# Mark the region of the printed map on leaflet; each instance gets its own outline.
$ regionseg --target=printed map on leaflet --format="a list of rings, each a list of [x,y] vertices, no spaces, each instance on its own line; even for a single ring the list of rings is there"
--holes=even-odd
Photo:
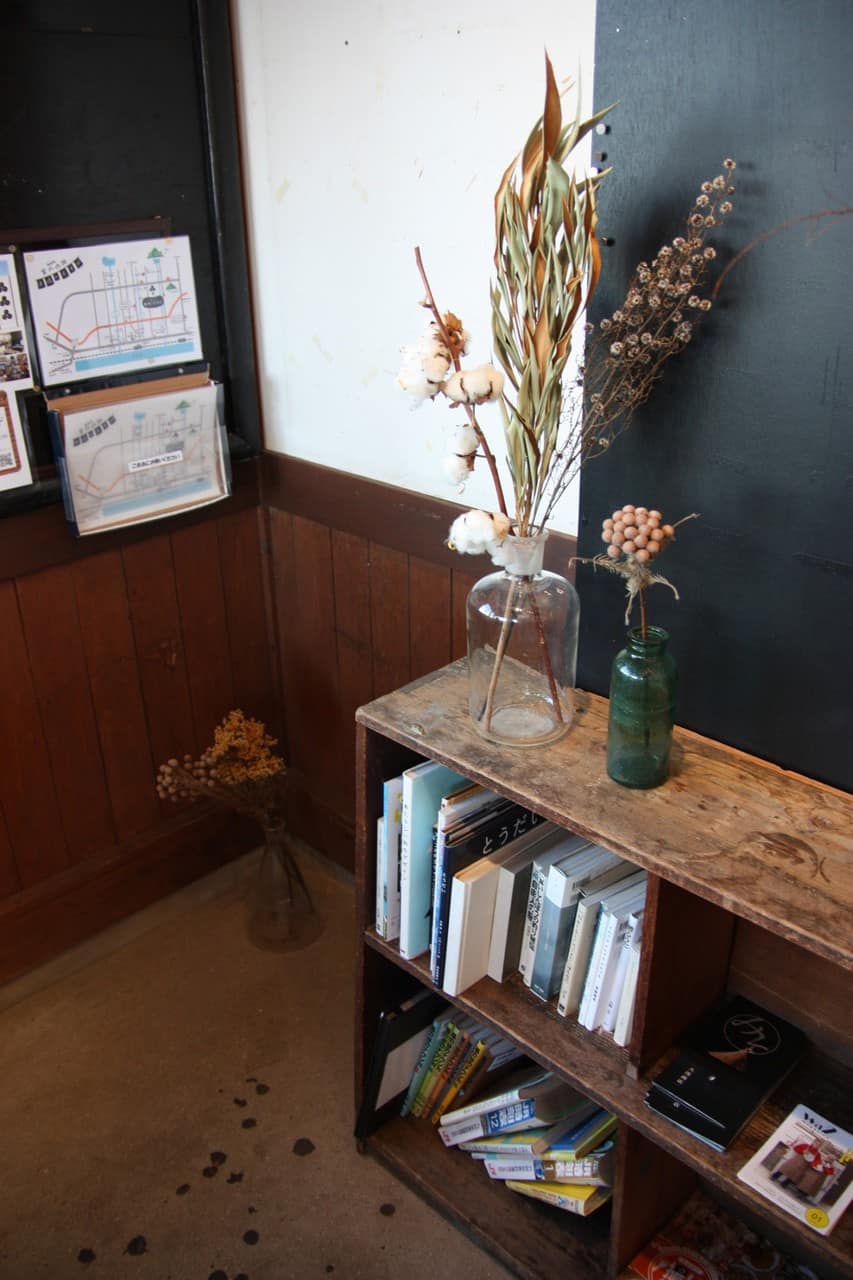
[[[24,259],[32,315],[43,384],[49,386],[193,361],[202,358],[202,352],[189,238],[184,236],[26,252]]]

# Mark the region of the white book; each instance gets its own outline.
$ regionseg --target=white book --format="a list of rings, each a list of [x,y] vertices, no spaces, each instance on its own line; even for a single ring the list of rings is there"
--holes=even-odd
[[[626,889],[601,904],[595,939],[578,1018],[579,1024],[590,1030],[596,1030],[600,1024],[603,1008],[602,1000],[612,968],[615,938],[621,921],[644,900],[645,886],[645,873],[643,872],[644,881],[638,887]]]
[[[427,761],[403,771],[400,863],[400,954],[411,960],[429,949],[431,935],[432,887],[432,836],[441,797],[457,785],[467,781],[463,776],[437,762]]]
[[[561,831],[550,822],[540,826],[536,843],[517,852],[499,868],[487,971],[487,975],[500,983],[511,973],[518,969],[531,876],[532,863],[538,852],[558,837]]]
[[[519,962],[519,970],[526,985],[530,984],[547,877],[551,865],[572,853],[586,847],[590,842],[583,837],[561,831],[556,842],[538,853],[533,863]]]
[[[377,818],[376,829],[376,883],[375,906],[375,929],[379,937],[387,939],[387,847],[385,839],[385,818],[381,816]]]
[[[614,948],[614,961],[612,967],[612,977],[606,980],[601,1002],[604,1008],[601,1018],[601,1030],[606,1033],[612,1033],[615,1027],[617,1012],[625,977],[628,959],[633,938],[641,926],[644,912],[645,897],[642,905],[628,915],[623,925],[618,925]]]
[[[562,978],[557,1007],[559,1013],[564,1016],[575,1015],[579,1010],[593,945],[600,904],[609,895],[631,883],[641,882],[642,872],[624,861],[583,887],[580,895],[570,943]]]
[[[386,941],[394,941],[399,937],[400,927],[400,861],[402,802],[402,776],[399,775],[383,783],[383,805],[385,852],[387,863],[386,884],[387,896],[386,919]]]
[[[452,880],[447,942],[442,988],[448,995],[455,996],[487,975],[494,912],[499,872],[502,865],[519,851],[538,844],[539,828],[533,828],[502,849],[476,861],[456,874]]]
[[[580,891],[585,881],[623,861],[619,856],[600,846],[588,845],[551,865],[548,871],[540,923],[531,972],[531,990],[542,999],[548,1000],[558,992],[566,959]]]
[[[457,788],[441,798],[436,819],[431,879],[432,891],[432,908],[430,942],[430,967],[432,980],[438,984],[439,978],[437,963],[439,916],[441,889],[441,867],[447,835],[464,820],[469,820],[501,799],[496,793],[488,790],[478,784],[469,782]]]
[[[632,942],[629,951],[624,982],[620,998],[613,1035],[615,1044],[625,1047],[631,1038],[641,956],[642,922]]]

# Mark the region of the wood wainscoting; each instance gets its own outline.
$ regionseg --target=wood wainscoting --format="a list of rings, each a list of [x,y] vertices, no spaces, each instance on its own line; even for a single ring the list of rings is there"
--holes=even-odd
[[[353,868],[355,804],[355,708],[465,654],[465,602],[470,586],[490,568],[484,557],[461,557],[445,545],[450,523],[464,507],[275,453],[263,456],[261,497],[269,519],[273,603],[286,748],[291,770],[291,827],[297,835],[348,869]],[[567,576],[576,545],[573,538],[551,535],[545,565]]]
[[[80,540],[69,533],[59,505],[0,521],[0,627],[4,677],[0,713],[3,765],[0,771],[0,981],[8,980],[258,843],[255,826],[197,806],[162,804],[155,795],[154,775],[161,760],[206,746],[219,719],[234,705],[277,725],[263,559],[263,520],[259,500],[258,460],[235,464],[233,498],[192,515]]]

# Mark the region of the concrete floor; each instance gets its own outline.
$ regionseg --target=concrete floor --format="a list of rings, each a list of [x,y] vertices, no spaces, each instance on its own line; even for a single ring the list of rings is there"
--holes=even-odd
[[[283,956],[254,949],[245,938],[243,894],[253,864],[251,856],[119,925],[0,992],[0,1277],[4,1280],[236,1280],[433,1280],[507,1280],[507,1272],[422,1203],[373,1159],[357,1155],[352,1137],[352,985],[354,900],[351,884],[317,859],[302,860],[327,924],[323,937],[306,951]]]

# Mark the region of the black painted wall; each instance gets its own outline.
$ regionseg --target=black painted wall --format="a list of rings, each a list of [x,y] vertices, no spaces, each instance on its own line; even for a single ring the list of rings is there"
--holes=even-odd
[[[660,585],[649,592],[650,618],[669,629],[680,670],[679,723],[837,786],[853,784],[851,627],[853,617],[853,444],[850,273],[853,215],[798,218],[853,206],[853,7],[848,0],[676,0],[639,5],[635,0],[598,0],[595,106],[618,100],[607,136],[596,140],[614,168],[600,191],[600,231],[611,239],[592,320],[617,307],[634,265],[676,234],[702,180],[715,176],[725,155],[737,159],[735,207],[723,237],[721,265],[756,238],[792,222],[751,249],[729,272],[699,337],[674,361],[633,425],[605,457],[589,464],[582,481],[580,555],[600,553],[600,520],[626,501],[660,508],[668,520],[699,510],[702,519],[686,526],[659,566],[679,586],[680,604]],[[624,636],[622,587],[616,576],[581,566],[577,577],[583,606],[578,683],[606,694],[610,663]]]
[[[3,83],[0,128],[0,232],[113,223],[157,217],[170,219],[172,234],[190,236],[204,350],[213,376],[224,383],[232,453],[257,452],[261,444],[232,64],[228,0],[9,0],[2,10],[8,49]],[[51,460],[45,432],[36,443],[36,462]],[[0,511],[27,503],[26,489],[0,503]]]

